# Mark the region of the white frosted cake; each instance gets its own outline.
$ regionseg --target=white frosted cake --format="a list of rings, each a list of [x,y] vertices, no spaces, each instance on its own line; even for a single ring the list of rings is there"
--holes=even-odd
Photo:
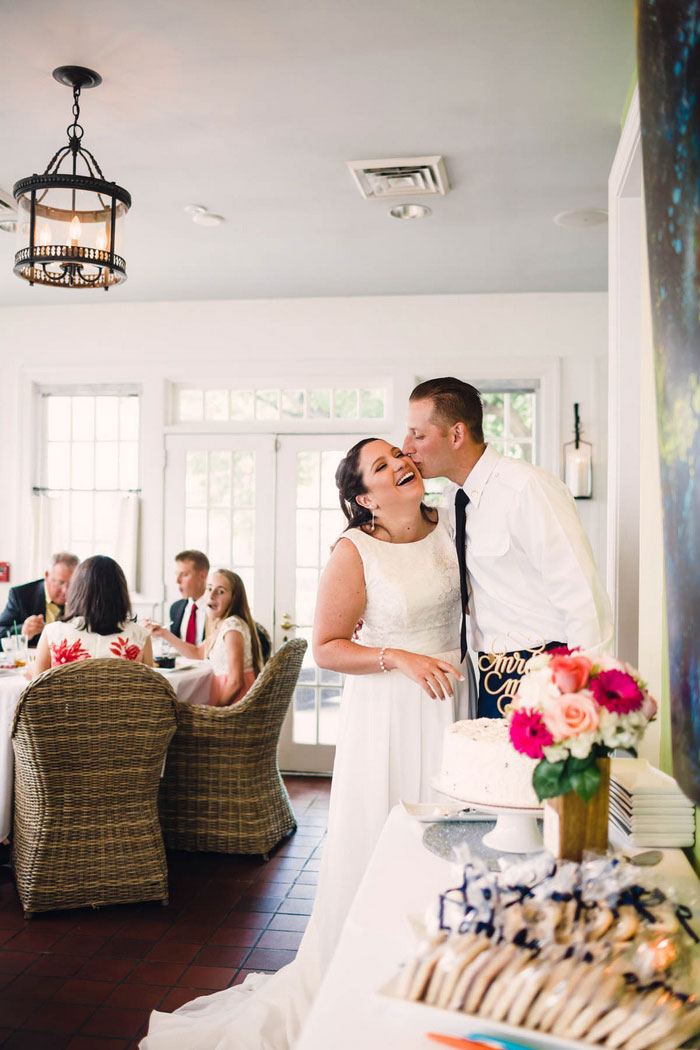
[[[456,722],[445,728],[441,771],[436,786],[438,790],[462,800],[478,804],[524,808],[540,808],[541,804],[532,786],[532,773],[538,762],[516,751],[510,741],[508,723],[503,719],[481,718]]]

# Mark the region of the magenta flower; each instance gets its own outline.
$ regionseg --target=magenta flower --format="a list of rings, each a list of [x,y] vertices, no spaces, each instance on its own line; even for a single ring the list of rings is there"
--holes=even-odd
[[[601,672],[596,676],[590,679],[588,687],[593,694],[599,705],[616,714],[626,714],[639,709],[643,702],[643,695],[636,680],[630,675],[615,669]]]
[[[510,733],[511,742],[516,750],[534,759],[540,759],[544,757],[543,748],[553,744],[553,738],[540,713],[534,710],[518,709],[511,714]]]

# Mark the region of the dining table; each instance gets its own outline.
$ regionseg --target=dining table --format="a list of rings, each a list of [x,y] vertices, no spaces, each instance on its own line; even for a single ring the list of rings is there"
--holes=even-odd
[[[10,733],[17,702],[28,684],[24,668],[10,669],[0,667],[0,842],[7,838],[11,829],[14,767],[14,757]],[[171,685],[178,701],[203,705],[208,705],[212,672],[212,665],[207,661],[177,660],[174,668],[168,669],[155,668]]]

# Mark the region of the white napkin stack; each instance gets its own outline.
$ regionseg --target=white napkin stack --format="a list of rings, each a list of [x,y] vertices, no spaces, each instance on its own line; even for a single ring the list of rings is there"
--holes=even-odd
[[[684,847],[693,845],[695,820],[694,805],[683,793],[673,778],[654,767],[645,759],[613,758],[611,766],[610,801],[610,820],[614,827],[625,835],[629,845],[660,848],[671,847]]]

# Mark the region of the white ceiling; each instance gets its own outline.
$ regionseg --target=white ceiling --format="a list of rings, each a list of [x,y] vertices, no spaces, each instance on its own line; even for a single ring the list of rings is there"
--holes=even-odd
[[[101,72],[103,85],[81,96],[84,144],[95,154],[105,175],[132,193],[125,248],[129,278],[106,301],[601,290],[606,287],[606,228],[562,229],[552,219],[561,210],[607,206],[607,178],[618,138],[621,113],[634,68],[633,0],[141,0],[10,0],[0,0],[2,59],[0,189],[11,190],[16,179],[42,170],[65,139],[72,96],[50,76],[57,64],[84,64]],[[363,200],[345,166],[346,160],[443,154],[452,191],[429,202],[433,215],[417,222],[391,219],[386,202]],[[105,292],[33,288],[11,274],[15,238],[0,232],[0,305],[93,301]],[[215,230],[194,225],[183,211],[186,203],[202,203],[228,220]]]

